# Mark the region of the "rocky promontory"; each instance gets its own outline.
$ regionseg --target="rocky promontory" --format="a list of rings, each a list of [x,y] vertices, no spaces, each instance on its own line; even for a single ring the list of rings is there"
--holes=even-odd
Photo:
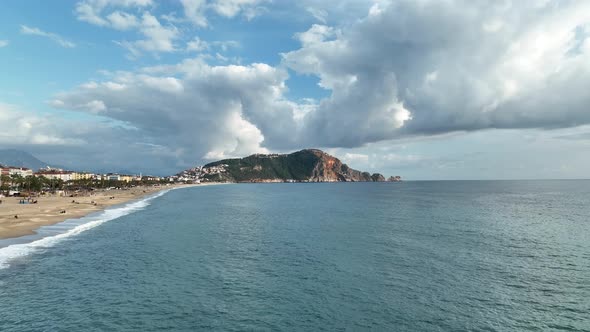
[[[288,154],[255,154],[247,157],[221,160],[196,168],[179,173],[179,177],[195,176],[203,181],[218,182],[383,182],[387,181],[384,176],[378,173],[371,174],[353,169],[343,163],[337,158],[317,149],[306,149]],[[400,177],[391,177],[389,181],[399,181]]]

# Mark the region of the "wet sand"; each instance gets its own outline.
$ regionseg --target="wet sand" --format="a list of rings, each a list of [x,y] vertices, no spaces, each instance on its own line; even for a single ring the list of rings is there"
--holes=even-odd
[[[127,202],[164,190],[175,188],[193,186],[195,185],[169,185],[171,186],[148,187],[137,187],[128,189],[104,190],[98,190],[85,194],[78,193],[75,197],[51,195],[35,197],[37,204],[18,204],[22,198],[16,197],[3,197],[0,206],[0,239],[13,238],[33,234],[39,227],[58,223],[69,219],[82,217],[96,211],[103,210],[110,206]]]

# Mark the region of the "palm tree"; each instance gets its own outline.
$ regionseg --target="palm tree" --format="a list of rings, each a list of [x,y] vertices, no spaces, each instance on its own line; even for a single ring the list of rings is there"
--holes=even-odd
[[[9,176],[5,174],[4,175],[0,175],[0,192],[5,191],[3,192],[7,192],[10,188],[10,184],[9,186],[10,180],[10,176]]]
[[[11,183],[11,187],[12,187],[18,190],[19,189],[21,188],[24,182],[24,179],[21,175],[17,174],[11,174],[10,177]]]
[[[41,191],[44,185],[44,183],[43,178],[41,178],[33,176],[27,176],[26,179],[28,183],[28,186],[29,190],[35,191],[37,192]]]

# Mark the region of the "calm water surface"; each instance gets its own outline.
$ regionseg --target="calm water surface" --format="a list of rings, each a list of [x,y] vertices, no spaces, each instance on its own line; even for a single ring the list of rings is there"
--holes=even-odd
[[[201,187],[171,191],[160,197],[96,217],[65,233],[30,244],[0,248],[0,331],[120,331],[269,330],[490,331],[590,331],[590,181],[467,181],[461,182],[351,183],[321,184],[250,184]]]

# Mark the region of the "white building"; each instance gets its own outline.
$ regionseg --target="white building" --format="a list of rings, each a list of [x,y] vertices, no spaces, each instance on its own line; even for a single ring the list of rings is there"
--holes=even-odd
[[[73,172],[66,171],[50,170],[46,170],[44,171],[40,171],[35,175],[44,177],[48,179],[61,180],[65,182],[73,180]]]
[[[22,167],[16,167],[8,166],[10,167],[5,167],[0,170],[1,175],[10,175],[8,176],[15,175],[19,175],[23,177],[31,176],[33,175],[33,171],[31,169]]]

